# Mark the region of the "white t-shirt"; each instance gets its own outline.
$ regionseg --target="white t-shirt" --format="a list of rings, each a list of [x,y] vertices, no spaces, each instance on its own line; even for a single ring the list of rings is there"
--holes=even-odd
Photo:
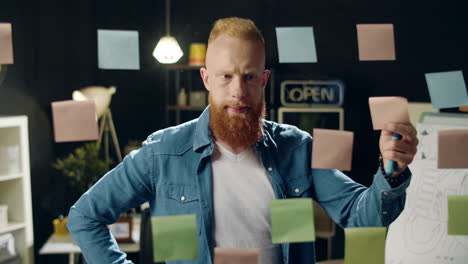
[[[259,264],[270,264],[279,263],[282,248],[278,245],[272,245],[269,202],[275,199],[274,191],[269,177],[265,171],[262,163],[253,147],[247,149],[241,153],[235,154],[226,149],[217,142],[212,158],[213,185],[214,223],[214,230],[215,246],[222,248],[260,248],[260,259]]]

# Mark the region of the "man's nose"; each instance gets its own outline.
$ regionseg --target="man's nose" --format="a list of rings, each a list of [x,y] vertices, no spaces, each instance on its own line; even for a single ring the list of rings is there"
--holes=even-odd
[[[232,98],[235,99],[239,100],[243,100],[246,95],[247,89],[246,84],[241,75],[238,77],[234,78],[231,89],[232,89]]]

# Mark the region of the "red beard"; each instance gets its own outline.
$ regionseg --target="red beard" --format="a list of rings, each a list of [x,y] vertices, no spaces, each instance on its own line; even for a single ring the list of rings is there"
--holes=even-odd
[[[211,96],[209,96],[210,110],[210,127],[215,139],[226,143],[234,148],[240,147],[244,147],[246,148],[256,143],[262,137],[262,123],[261,119],[265,118],[266,114],[266,109],[264,100],[256,105],[248,105],[251,107],[246,114],[230,116],[225,108],[227,106],[235,106],[246,105],[246,104],[231,102],[227,102],[220,104],[214,104]]]

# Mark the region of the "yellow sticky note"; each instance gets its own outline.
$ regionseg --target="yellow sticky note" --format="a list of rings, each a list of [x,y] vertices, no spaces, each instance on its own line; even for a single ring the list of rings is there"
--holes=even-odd
[[[467,225],[468,217],[468,194],[463,196],[448,196],[448,235],[463,235],[468,236],[468,223]]]
[[[386,227],[364,227],[360,228],[345,228],[345,264],[384,264],[385,258]]]
[[[313,199],[301,198],[299,199],[288,199],[272,200],[270,205],[272,242],[275,244],[283,243],[306,242],[310,242],[315,241],[315,227],[313,213]]]

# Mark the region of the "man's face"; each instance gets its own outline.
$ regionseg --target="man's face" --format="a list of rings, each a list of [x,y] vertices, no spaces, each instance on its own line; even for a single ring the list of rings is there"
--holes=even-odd
[[[230,144],[249,144],[252,142],[241,142],[244,140],[235,140],[236,137],[249,137],[248,141],[252,141],[254,136],[259,137],[253,133],[258,133],[259,120],[262,116],[264,111],[264,88],[269,76],[269,71],[265,71],[265,52],[262,44],[256,41],[246,40],[225,36],[220,36],[208,45],[206,64],[206,69],[202,68],[200,72],[206,88],[209,92],[209,97],[211,108],[211,117],[210,124],[216,138],[222,136],[221,140],[226,140],[225,135],[233,137]],[[248,131],[251,126],[256,126],[254,130]]]

